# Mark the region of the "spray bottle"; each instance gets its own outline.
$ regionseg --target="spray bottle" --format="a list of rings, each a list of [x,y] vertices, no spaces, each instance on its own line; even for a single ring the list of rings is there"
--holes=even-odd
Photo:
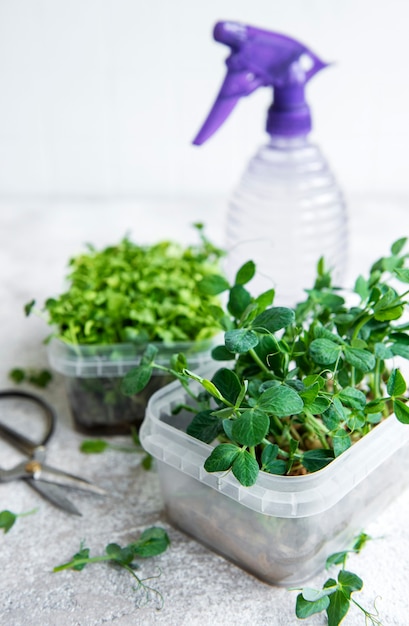
[[[311,129],[311,113],[305,98],[305,86],[312,77],[327,65],[302,43],[281,34],[228,21],[217,23],[214,29],[214,39],[229,46],[232,51],[226,62],[228,71],[211,111],[193,143],[199,146],[212,136],[225,121],[241,98],[249,95],[260,87],[273,87],[273,102],[268,111],[266,129],[270,139],[266,146],[262,146],[250,162],[232,198],[227,212],[226,243],[228,253],[226,273],[232,280],[240,265],[251,259],[256,263],[258,272],[248,287],[256,295],[273,287],[276,291],[275,303],[293,307],[305,295],[303,289],[313,287],[318,259],[324,256],[326,267],[332,269],[335,285],[341,281],[345,270],[347,253],[347,217],[343,196],[320,149],[308,140]]]

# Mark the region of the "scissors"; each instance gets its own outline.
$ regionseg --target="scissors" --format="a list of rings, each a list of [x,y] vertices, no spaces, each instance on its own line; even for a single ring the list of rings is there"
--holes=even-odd
[[[46,453],[46,445],[55,431],[56,415],[54,409],[42,398],[34,394],[18,390],[5,390],[0,392],[0,399],[11,398],[23,400],[35,404],[41,411],[45,419],[45,427],[43,436],[37,441],[33,441],[6,425],[0,422],[0,436],[28,456],[28,459],[20,463],[13,468],[7,470],[0,468],[0,482],[7,482],[17,479],[23,479],[40,494],[58,507],[72,514],[81,515],[77,507],[68,500],[64,494],[64,488],[73,488],[100,495],[107,494],[104,490],[82,478],[50,466],[45,463]]]

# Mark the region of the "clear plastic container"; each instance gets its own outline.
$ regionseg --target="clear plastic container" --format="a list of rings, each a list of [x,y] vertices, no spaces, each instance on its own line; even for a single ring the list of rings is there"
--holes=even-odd
[[[276,289],[276,304],[293,306],[303,298],[305,288],[312,288],[316,273],[316,266],[320,257],[324,256],[328,267],[334,268],[334,283],[342,282],[346,267],[347,255],[347,214],[342,193],[319,147],[311,143],[306,136],[292,138],[272,137],[270,143],[262,147],[251,161],[232,197],[227,214],[226,233],[226,247],[229,252],[225,269],[229,278],[233,279],[239,267],[248,260],[254,260],[257,266],[257,275],[248,286],[254,296],[272,287]]]
[[[207,473],[202,465],[212,450],[210,446],[186,434],[185,430],[192,417],[192,413],[182,412],[172,415],[172,408],[188,400],[177,381],[152,395],[139,433],[142,445],[156,459],[166,509],[170,522],[216,552],[268,583],[282,585],[298,585],[322,569],[329,554],[347,548],[354,536],[409,484],[409,428],[391,416],[323,469],[313,474],[291,477],[271,475],[261,471],[255,486],[243,487],[231,473]]]
[[[109,435],[129,433],[132,426],[138,427],[143,420],[148,399],[156,391],[172,380],[167,373],[154,368],[152,377],[146,388],[137,395],[129,397],[124,395],[120,388],[123,377],[132,368],[139,364],[142,353],[146,346],[139,347],[134,344],[100,345],[73,345],[54,339],[48,344],[48,356],[51,367],[64,376],[68,398],[75,425],[78,430],[87,434],[100,435],[104,434]],[[168,365],[172,354],[182,352],[187,356],[190,369],[194,370],[207,365],[211,362],[210,352],[215,342],[215,338],[198,342],[180,342],[172,344],[154,343],[158,350],[156,361],[159,365]]]

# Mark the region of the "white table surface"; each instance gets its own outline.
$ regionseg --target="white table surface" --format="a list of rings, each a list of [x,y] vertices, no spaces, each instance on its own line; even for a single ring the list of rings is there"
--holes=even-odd
[[[103,623],[177,626],[208,625],[288,626],[299,623],[311,626],[327,623],[322,614],[299,622],[294,613],[296,593],[262,583],[171,527],[165,519],[156,473],[142,470],[139,456],[108,451],[101,455],[85,456],[78,451],[84,437],[74,430],[61,378],[57,375],[43,394],[58,410],[57,431],[49,446],[48,463],[92,479],[111,493],[105,499],[76,493],[69,496],[83,512],[83,517],[70,516],[54,508],[21,481],[0,485],[0,508],[21,512],[37,507],[38,513],[18,520],[8,534],[0,533],[0,623],[9,626],[95,626]],[[114,243],[128,231],[134,240],[144,242],[170,237],[186,241],[192,238],[189,223],[200,220],[208,223],[208,235],[221,244],[224,200],[202,199],[196,200],[65,201],[42,200],[16,203],[3,200],[0,206],[0,388],[12,387],[7,374],[12,367],[37,368],[48,366],[43,341],[49,330],[43,321],[35,317],[25,318],[22,306],[34,297],[39,302],[61,290],[68,258],[82,250],[85,242],[103,245]],[[365,585],[357,600],[369,610],[375,598],[384,625],[406,626],[409,622],[409,599],[407,588],[409,573],[409,491],[406,491],[365,530],[378,539],[370,542],[361,555],[350,558],[349,568],[363,578]],[[172,544],[165,554],[144,563],[140,573],[145,576],[163,570],[156,584],[164,598],[164,608],[158,612],[154,604],[139,608],[130,575],[104,564],[90,565],[81,572],[52,573],[53,566],[70,559],[84,539],[93,554],[100,554],[110,541],[126,545],[150,525],[160,525],[168,531]],[[365,271],[373,260],[386,253],[392,241],[409,233],[409,198],[373,198],[362,196],[350,200],[351,240],[350,275]],[[0,440],[0,466],[10,467],[17,458],[17,453]],[[343,623],[347,626],[364,624],[364,617],[353,608]],[[326,580],[324,572],[309,582],[310,586],[320,585]]]

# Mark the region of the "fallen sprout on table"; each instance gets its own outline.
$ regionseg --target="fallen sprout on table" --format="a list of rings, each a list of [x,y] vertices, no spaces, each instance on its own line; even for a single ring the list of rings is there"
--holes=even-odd
[[[336,565],[342,566],[337,575],[337,580],[330,578],[326,581],[321,589],[315,589],[307,587],[300,589],[293,589],[302,592],[297,596],[296,607],[296,616],[300,619],[304,619],[314,614],[326,611],[329,626],[338,626],[347,614],[352,604],[363,612],[366,624],[371,624],[375,626],[382,626],[377,609],[375,608],[376,613],[370,613],[353,598],[352,594],[363,589],[363,581],[359,576],[345,569],[347,560],[350,554],[358,554],[371,538],[365,533],[361,533],[356,539],[351,549],[335,553],[328,557],[326,563],[326,569]]]
[[[6,534],[12,528],[18,518],[27,516],[36,513],[38,509],[33,509],[26,512],[20,513],[16,513],[9,511],[11,510],[6,510],[0,511],[0,527]]]
[[[107,562],[112,565],[121,567],[130,573],[137,583],[135,591],[141,590],[144,592],[146,603],[149,602],[152,593],[159,601],[159,608],[163,608],[164,598],[158,590],[150,586],[147,582],[160,576],[160,574],[146,578],[140,578],[135,572],[140,566],[133,560],[137,558],[143,559],[156,556],[164,552],[170,544],[169,538],[164,529],[157,527],[151,527],[143,531],[138,540],[123,547],[115,543],[108,544],[105,548],[105,554],[92,557],[90,555],[90,549],[81,543],[79,552],[75,553],[70,561],[53,568],[53,572],[59,572],[63,570],[70,569],[77,571],[81,571],[87,565],[92,563]]]
[[[150,470],[152,465],[152,456],[148,453],[145,452],[140,443],[139,437],[136,428],[131,428],[131,444],[118,444],[102,439],[97,438],[95,439],[84,439],[80,445],[80,451],[85,454],[100,454],[108,450],[126,453],[145,453],[141,463],[142,467],[146,470]]]

